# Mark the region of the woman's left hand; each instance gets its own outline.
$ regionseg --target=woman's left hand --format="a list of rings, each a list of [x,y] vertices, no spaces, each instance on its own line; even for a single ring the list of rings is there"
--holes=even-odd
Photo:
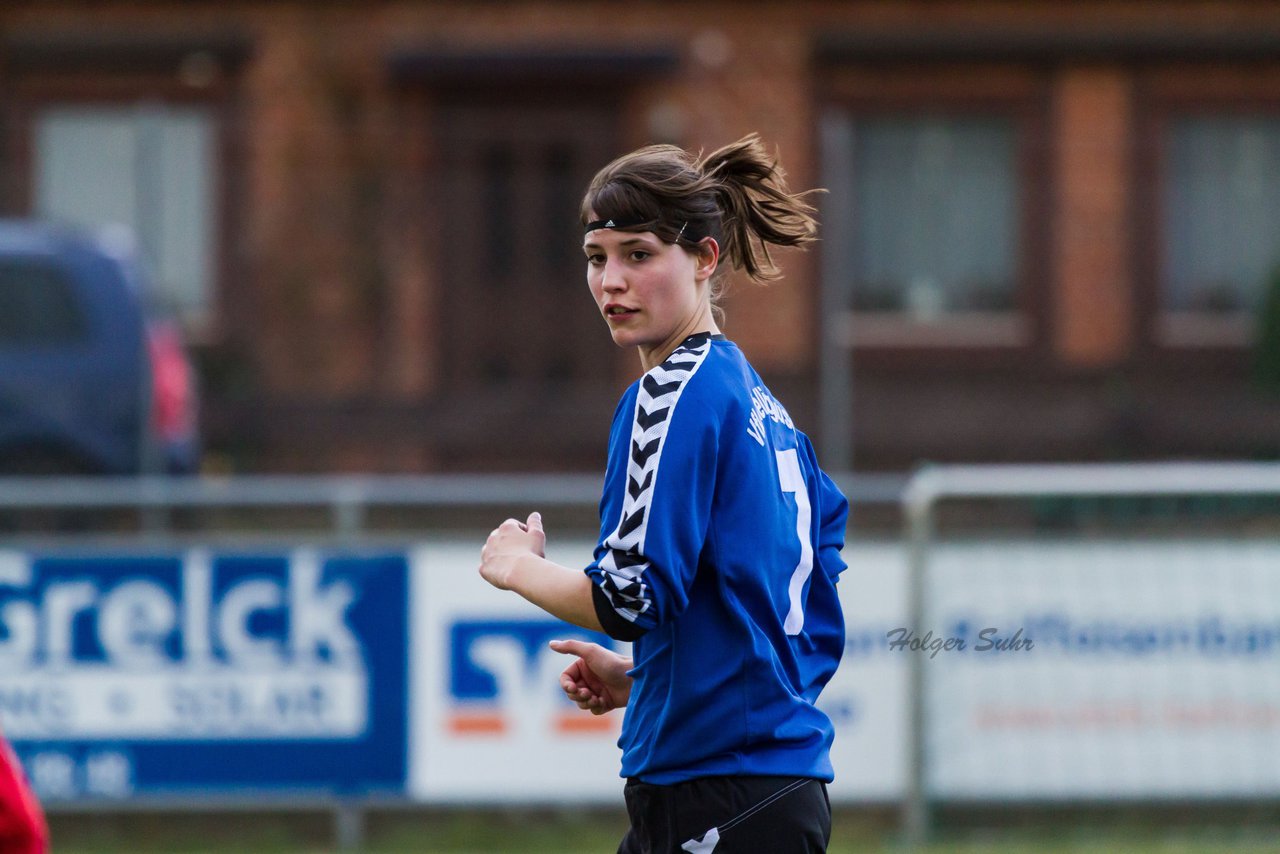
[[[515,519],[508,519],[490,534],[481,552],[480,575],[489,583],[498,589],[509,590],[513,586],[511,577],[519,558],[532,554],[538,557],[545,557],[545,538],[540,513],[532,512],[524,524]]]

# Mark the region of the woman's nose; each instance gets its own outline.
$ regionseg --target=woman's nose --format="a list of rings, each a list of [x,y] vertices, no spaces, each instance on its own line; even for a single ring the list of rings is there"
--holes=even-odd
[[[626,280],[619,265],[611,262],[606,262],[602,274],[602,288],[606,291],[615,292],[625,289],[626,285]]]

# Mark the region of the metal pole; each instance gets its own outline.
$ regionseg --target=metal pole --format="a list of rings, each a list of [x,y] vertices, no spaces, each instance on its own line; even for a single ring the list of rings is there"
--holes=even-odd
[[[135,134],[133,165],[134,205],[128,225],[134,243],[132,260],[140,269],[146,292],[137,294],[139,300],[148,305],[159,296],[156,292],[157,282],[161,275],[160,256],[162,249],[161,228],[164,220],[162,167],[164,104],[154,101],[139,103],[133,114],[133,127]],[[154,405],[153,372],[148,345],[144,339],[142,356],[149,369],[142,372],[140,395],[142,406],[139,436],[140,446],[140,473],[145,476],[161,474],[163,469],[160,447],[156,438],[151,435],[150,422]],[[159,518],[163,511],[153,504],[139,508],[140,524],[145,532],[151,533],[166,530],[168,520]]]
[[[174,503],[168,493],[167,484],[159,475],[152,474],[140,478],[138,482],[139,492],[138,512],[140,529],[143,534],[157,536],[170,533],[172,517],[171,513]]]
[[[354,484],[346,484],[335,491],[332,503],[332,521],[339,538],[353,542],[362,532],[365,519],[365,507],[367,500],[365,490]]]
[[[903,816],[903,838],[909,848],[918,849],[927,843],[930,833],[930,815],[927,787],[927,727],[925,655],[908,651],[908,725],[907,788]],[[932,529],[932,515],[936,494],[931,488],[933,479],[927,471],[916,474],[904,494],[908,548],[907,603],[912,632],[918,638],[926,634],[924,588]]]
[[[336,847],[341,851],[358,851],[363,847],[364,839],[364,811],[360,805],[344,799],[338,801],[334,809],[334,827]]]
[[[852,273],[849,267],[849,250],[853,229],[850,202],[853,141],[849,119],[832,109],[823,115],[821,121],[821,168],[823,184],[833,190],[824,197],[822,226],[819,328],[819,440],[823,465],[829,471],[851,471],[853,466],[853,377],[850,362],[852,354],[845,319],[848,310]]]

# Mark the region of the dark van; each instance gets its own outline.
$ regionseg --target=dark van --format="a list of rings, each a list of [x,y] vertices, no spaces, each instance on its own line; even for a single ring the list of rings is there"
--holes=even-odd
[[[149,317],[144,307],[139,266],[132,257],[86,235],[41,223],[0,220],[0,475],[190,473],[199,465],[195,379],[178,328],[173,322]]]

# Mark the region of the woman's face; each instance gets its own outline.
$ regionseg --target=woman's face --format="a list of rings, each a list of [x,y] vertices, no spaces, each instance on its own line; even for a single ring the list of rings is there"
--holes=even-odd
[[[718,249],[709,238],[700,254],[693,254],[679,246],[665,243],[652,233],[596,229],[586,235],[583,246],[588,262],[587,278],[591,292],[616,344],[623,347],[637,347],[646,370],[662,362],[688,335],[701,331],[716,331],[710,305],[708,283],[716,265]]]

